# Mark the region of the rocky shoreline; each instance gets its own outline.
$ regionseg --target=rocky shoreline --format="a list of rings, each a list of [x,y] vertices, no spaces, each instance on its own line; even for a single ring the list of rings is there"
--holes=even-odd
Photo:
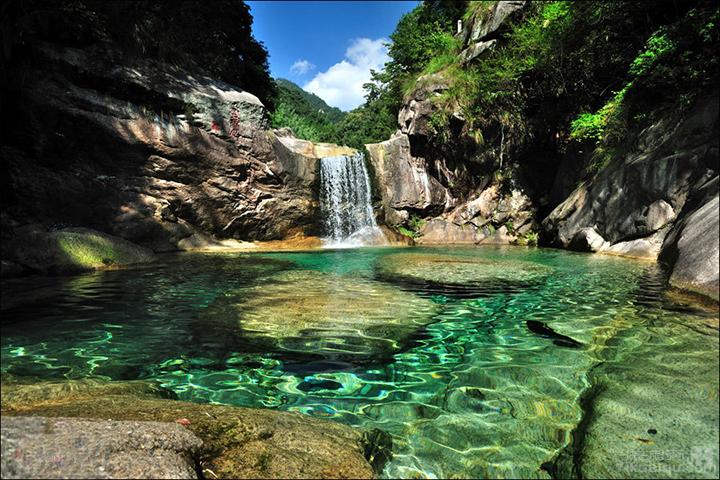
[[[2,383],[2,462],[3,478],[183,478],[375,478],[390,455],[391,438],[379,430],[368,431],[295,413],[184,402],[174,399],[171,393],[150,382],[112,382],[93,380],[54,382],[16,383],[12,380]]]

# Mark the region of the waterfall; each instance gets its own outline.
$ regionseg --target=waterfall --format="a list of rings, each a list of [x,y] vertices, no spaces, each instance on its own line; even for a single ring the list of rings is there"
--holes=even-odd
[[[377,225],[372,208],[369,176],[364,161],[364,155],[358,152],[352,155],[343,155],[321,158],[320,163],[320,205],[325,231],[324,245],[330,247],[346,247],[385,243],[384,235]]]

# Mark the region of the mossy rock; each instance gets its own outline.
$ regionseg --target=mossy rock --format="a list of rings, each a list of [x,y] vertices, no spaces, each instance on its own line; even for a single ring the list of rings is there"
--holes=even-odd
[[[4,253],[14,262],[33,272],[57,274],[74,273],[96,269],[112,268],[154,261],[155,257],[151,251],[120,238],[86,228],[66,228],[48,232],[39,227],[32,226],[19,230],[15,238],[7,244],[7,249]]]
[[[140,397],[159,398],[177,398],[173,392],[162,387],[156,382],[139,380],[133,381],[115,381],[111,382],[99,379],[90,379],[55,381],[29,381],[19,377],[13,378],[3,374],[0,396],[0,402],[3,411],[9,412],[19,410],[30,404],[36,405],[89,397],[109,395],[131,395]]]
[[[69,417],[162,422],[177,422],[183,424],[203,441],[200,458],[205,478],[374,478],[389,455],[391,445],[389,436],[377,430],[370,432],[341,424],[296,413],[259,409],[193,403],[157,398],[144,394],[99,394],[97,389],[87,389],[70,396],[45,397],[39,401],[27,395],[25,403],[15,402],[9,410],[3,401],[2,414],[54,417]],[[122,393],[129,382],[107,382],[105,392]]]

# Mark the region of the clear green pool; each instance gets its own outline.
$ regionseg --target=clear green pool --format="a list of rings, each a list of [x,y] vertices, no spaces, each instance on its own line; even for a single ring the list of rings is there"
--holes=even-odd
[[[101,377],[113,380],[155,379],[187,400],[298,411],[355,425],[379,427],[394,436],[394,456],[382,473],[389,477],[548,477],[547,463],[568,443],[583,414],[582,399],[600,367],[606,378],[639,371],[643,380],[656,373],[662,377],[645,390],[686,381],[692,394],[665,399],[670,409],[681,417],[689,411],[711,411],[700,427],[709,440],[717,439],[718,345],[717,314],[693,308],[666,296],[662,272],[653,264],[611,257],[518,247],[440,248],[414,247],[280,253],[167,255],[161,262],[136,269],[98,272],[67,278],[29,278],[3,282],[2,341],[2,373],[47,379]]]

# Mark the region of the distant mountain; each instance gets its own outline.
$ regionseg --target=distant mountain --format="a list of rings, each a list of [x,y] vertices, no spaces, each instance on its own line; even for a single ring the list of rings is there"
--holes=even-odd
[[[305,91],[299,86],[291,81],[281,78],[275,80],[279,90],[278,100],[294,107],[296,112],[302,116],[311,117],[316,115],[333,123],[339,122],[346,114],[338,108],[329,106],[326,102],[316,95]]]
[[[329,106],[319,97],[303,90],[300,86],[286,79],[275,79],[278,89],[278,95],[276,99],[276,107],[271,116],[272,126],[276,128],[290,127],[297,137],[316,142],[338,143],[337,125],[342,121],[346,114],[337,108]]]

